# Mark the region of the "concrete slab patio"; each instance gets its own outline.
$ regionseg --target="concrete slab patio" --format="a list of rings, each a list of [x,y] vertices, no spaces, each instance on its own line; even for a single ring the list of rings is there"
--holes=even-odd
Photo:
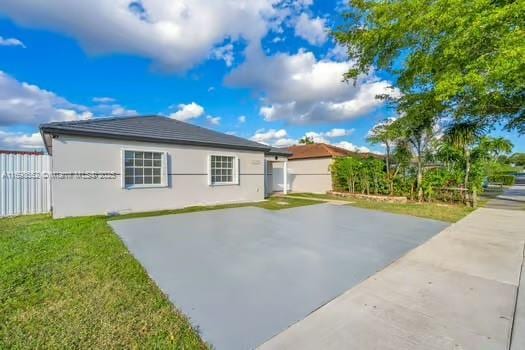
[[[203,338],[218,349],[248,349],[256,347],[383,268],[427,240],[447,226],[441,222],[345,206],[321,204],[311,206],[275,211],[249,207],[109,222],[127,246],[173,303],[191,318],[192,323],[200,328]],[[305,343],[291,338],[294,348]],[[370,308],[379,303],[369,301]],[[414,274],[419,268],[414,264]],[[398,281],[386,282],[398,285]],[[400,275],[401,280],[410,278]]]
[[[525,244],[525,211],[516,209],[514,204],[509,209],[481,208],[445,230],[378,273],[345,293],[262,345],[259,349],[408,349],[429,350],[438,349],[508,349],[512,340],[512,349],[523,349],[525,342],[525,296],[524,285],[518,291]],[[512,196],[512,204],[525,198],[525,187],[515,186],[503,198]],[[499,200],[496,207],[501,208]]]

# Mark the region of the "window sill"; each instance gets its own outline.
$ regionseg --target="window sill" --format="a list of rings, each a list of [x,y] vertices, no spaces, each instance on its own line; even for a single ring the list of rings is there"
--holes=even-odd
[[[167,185],[159,184],[143,184],[141,185],[128,185],[123,188],[127,190],[133,189],[150,188],[165,188],[169,187]]]
[[[209,185],[212,187],[218,186],[216,187],[223,186],[235,186],[240,184],[236,183],[232,182],[233,183],[213,183]]]

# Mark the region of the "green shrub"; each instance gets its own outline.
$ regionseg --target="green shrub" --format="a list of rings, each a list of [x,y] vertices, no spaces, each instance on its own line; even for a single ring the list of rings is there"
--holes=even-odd
[[[337,191],[346,191],[358,193],[375,194],[388,194],[388,185],[386,178],[385,166],[384,161],[373,158],[364,158],[344,157],[335,160],[331,167],[333,183],[333,189]]]
[[[513,175],[499,174],[497,175],[493,175],[488,177],[489,182],[494,183],[501,183],[506,186],[510,186],[515,184],[516,179]]]

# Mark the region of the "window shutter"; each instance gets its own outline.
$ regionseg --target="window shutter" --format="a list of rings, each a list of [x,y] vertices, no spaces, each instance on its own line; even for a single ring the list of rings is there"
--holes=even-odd
[[[162,186],[168,186],[168,171],[167,156],[167,152],[162,152],[161,160],[162,168],[161,172],[162,170],[161,182]]]
[[[237,157],[235,157],[235,184],[239,185],[240,183],[240,159]]]
[[[212,185],[211,168],[211,155],[208,155],[207,158],[207,178],[208,186],[210,186]]]
[[[121,187],[122,189],[126,188],[125,183],[125,150],[121,149],[121,170],[120,174],[121,182]]]

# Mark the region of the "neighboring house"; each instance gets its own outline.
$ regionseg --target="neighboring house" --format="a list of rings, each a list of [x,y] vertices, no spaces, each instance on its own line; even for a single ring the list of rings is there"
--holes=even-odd
[[[297,145],[292,146],[287,149],[292,155],[288,157],[288,186],[287,190],[295,192],[304,192],[323,193],[332,190],[332,179],[330,170],[330,166],[336,157],[354,156],[363,158],[370,157],[382,158],[381,156],[371,153],[362,153],[354,152],[334,146],[322,143],[316,143],[314,144]],[[276,180],[281,180],[277,176]]]
[[[279,163],[286,167],[288,152],[234,136],[221,133],[190,124],[160,116],[138,116],[134,117],[95,119],[80,121],[41,124],[40,129],[47,151],[52,157],[52,208],[54,217],[60,217],[148,211],[179,208],[196,205],[254,201],[263,200],[268,192],[266,170],[270,165]]]

